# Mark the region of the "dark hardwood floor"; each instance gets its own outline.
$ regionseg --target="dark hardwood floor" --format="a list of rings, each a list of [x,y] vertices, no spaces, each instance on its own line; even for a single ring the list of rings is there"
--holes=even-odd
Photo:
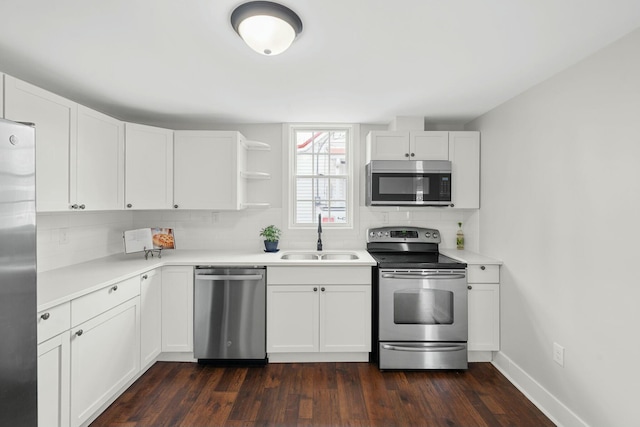
[[[187,363],[166,363],[158,362],[149,370],[92,423],[90,427],[111,426],[125,427],[150,426],[436,426],[554,426],[550,421],[489,363],[471,363],[468,371],[379,371],[376,365],[364,363],[270,364],[264,367],[217,367]]]

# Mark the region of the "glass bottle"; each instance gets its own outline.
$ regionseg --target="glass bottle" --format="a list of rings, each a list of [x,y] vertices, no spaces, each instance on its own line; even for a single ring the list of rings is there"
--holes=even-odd
[[[459,222],[458,223],[459,228],[456,234],[456,246],[458,250],[463,250],[464,248],[464,234],[462,228],[462,224],[463,223]]]

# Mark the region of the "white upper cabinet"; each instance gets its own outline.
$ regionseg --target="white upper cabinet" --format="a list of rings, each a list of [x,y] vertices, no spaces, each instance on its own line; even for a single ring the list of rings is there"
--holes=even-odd
[[[453,183],[452,192],[452,203],[455,208],[470,209],[476,209],[480,207],[480,132],[468,132],[449,132],[449,159],[452,163],[452,179]]]
[[[32,85],[9,76],[5,76],[5,115],[8,120],[34,123],[36,132],[36,202],[38,211],[96,210],[111,210],[122,209],[124,198],[124,128],[122,122]]]
[[[239,132],[225,131],[175,131],[174,158],[174,208],[183,209],[208,209],[237,210],[242,208],[246,183],[240,177],[246,163],[246,150],[243,144],[245,139]]]
[[[409,151],[409,158],[413,160],[448,160],[449,152],[449,147],[448,132],[437,132],[426,131],[422,132],[410,132]]]
[[[366,163],[372,160],[447,160],[449,152],[448,143],[448,132],[430,131],[372,131],[367,135],[366,148]]]
[[[5,117],[9,120],[34,123],[36,130],[36,199],[38,211],[67,211],[70,206],[70,146],[76,142],[77,118],[77,104],[59,96],[9,76],[5,76]]]
[[[476,209],[480,207],[480,133],[473,131],[445,132],[413,131],[372,131],[367,135],[366,146],[366,162],[373,160],[450,160],[452,165],[452,204],[454,208],[467,209]]]
[[[122,209],[124,200],[124,123],[101,113],[79,105],[77,112],[77,139],[74,145],[72,140],[70,179],[72,209],[101,210],[113,210]]]
[[[134,210],[171,209],[173,205],[173,143],[174,134],[173,130],[129,123],[125,124],[125,208]]]

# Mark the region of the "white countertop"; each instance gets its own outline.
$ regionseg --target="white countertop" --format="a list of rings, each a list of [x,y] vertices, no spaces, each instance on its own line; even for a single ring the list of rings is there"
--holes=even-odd
[[[116,255],[41,273],[38,274],[38,287],[37,298],[38,312],[102,288],[159,267],[169,265],[183,265],[187,266],[204,265],[233,266],[330,266],[334,267],[347,266],[373,266],[377,264],[366,250],[346,250],[324,251],[322,253],[356,253],[358,260],[280,260],[282,253],[303,252],[316,252],[300,250],[288,250],[275,253],[190,250],[164,251],[161,259],[156,256],[145,259],[142,253]]]
[[[288,250],[275,253],[192,250],[165,251],[160,259],[156,255],[145,260],[142,253],[116,255],[41,273],[38,274],[38,291],[37,296],[38,312],[86,294],[162,266],[173,265],[193,266],[198,265],[239,266],[327,266],[335,267],[354,266],[373,266],[377,264],[366,250],[346,250],[324,251],[322,253],[356,253],[358,260],[284,260],[280,258],[283,253],[314,252],[316,251]],[[440,253],[468,264],[493,264],[502,265],[501,261],[469,251],[441,248]]]
[[[489,264],[502,265],[502,261],[492,258],[473,252],[467,250],[447,249],[443,248],[439,248],[439,252],[446,256],[468,264]]]

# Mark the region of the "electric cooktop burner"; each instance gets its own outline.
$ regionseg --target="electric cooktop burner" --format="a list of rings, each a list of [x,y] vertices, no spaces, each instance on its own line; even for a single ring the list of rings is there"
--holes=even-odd
[[[367,249],[370,254],[378,263],[378,268],[432,269],[436,268],[447,269],[466,268],[466,264],[443,255],[438,252],[438,245],[441,240],[439,230],[416,227],[399,227],[386,227],[369,229],[367,233]]]

